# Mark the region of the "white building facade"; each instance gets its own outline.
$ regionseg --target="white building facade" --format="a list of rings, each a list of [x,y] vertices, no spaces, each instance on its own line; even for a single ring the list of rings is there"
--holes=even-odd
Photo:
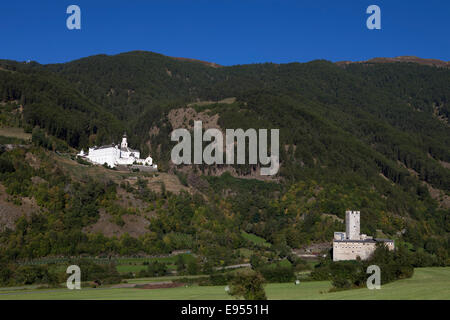
[[[125,133],[119,146],[114,144],[97,147],[89,148],[88,154],[85,154],[83,150],[77,155],[86,159],[93,163],[102,165],[106,164],[110,167],[115,167],[118,165],[139,165],[150,166],[154,169],[157,169],[157,165],[153,163],[153,161],[150,156],[144,159],[140,159],[140,153],[138,150],[134,150],[128,147],[127,138]]]

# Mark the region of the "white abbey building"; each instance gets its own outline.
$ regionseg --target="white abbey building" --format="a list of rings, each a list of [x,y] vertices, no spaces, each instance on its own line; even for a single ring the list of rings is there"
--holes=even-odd
[[[333,242],[333,261],[350,260],[356,260],[358,256],[363,260],[368,259],[375,249],[377,243],[384,243],[390,250],[394,250],[394,241],[389,239],[383,239],[375,238],[360,233],[360,211],[346,211],[346,232],[335,232]]]
[[[89,148],[88,154],[85,154],[83,150],[77,155],[86,159],[93,163],[102,165],[106,163],[109,167],[114,167],[118,165],[131,165],[135,164],[139,165],[150,166],[154,169],[157,169],[157,165],[153,164],[153,160],[150,156],[145,159],[140,159],[140,153],[138,150],[134,150],[128,147],[127,138],[125,133],[119,146],[114,144],[97,147]]]

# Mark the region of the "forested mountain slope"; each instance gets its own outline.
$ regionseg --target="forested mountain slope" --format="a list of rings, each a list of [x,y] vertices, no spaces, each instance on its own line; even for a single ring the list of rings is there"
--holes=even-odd
[[[449,252],[450,219],[447,199],[450,191],[450,128],[448,123],[450,96],[450,69],[411,63],[374,63],[336,64],[320,60],[307,63],[241,65],[228,67],[212,67],[201,62],[181,60],[153,53],[136,51],[112,56],[98,55],[62,64],[48,65],[0,60],[0,101],[23,107],[23,113],[16,122],[29,131],[38,125],[50,136],[78,149],[90,145],[117,142],[123,131],[127,131],[131,145],[151,154],[162,170],[176,175],[192,190],[193,198],[178,199],[178,195],[145,194],[144,187],[135,186],[137,195],[150,204],[161,200],[160,221],[151,223],[149,228],[161,239],[175,233],[182,240],[164,241],[147,250],[154,252],[190,246],[207,255],[213,252],[208,244],[208,233],[214,229],[214,245],[223,248],[241,246],[239,229],[257,234],[280,246],[298,247],[314,241],[330,241],[333,230],[343,226],[323,217],[323,212],[341,217],[346,209],[359,209],[363,212],[362,227],[369,234],[375,234],[377,230],[447,259]],[[229,169],[220,167],[175,168],[169,160],[172,143],[169,138],[174,122],[171,115],[174,110],[187,111],[187,104],[198,113],[217,117],[220,128],[280,128],[281,166],[278,176],[270,182],[242,179],[220,174]],[[175,222],[183,217],[183,211],[164,211],[170,201],[190,203],[192,210],[181,225]],[[79,230],[96,221],[101,204],[97,202],[89,217],[76,224]],[[235,166],[230,172],[241,178],[252,174],[251,166]],[[6,152],[0,156],[16,165],[23,155]],[[2,183],[8,185],[14,178],[12,172],[4,170]],[[209,229],[195,225],[201,216],[212,223]],[[226,103],[214,103],[230,97],[236,98]],[[196,198],[195,193],[203,194],[203,200]],[[114,192],[109,189],[104,194],[113,196]],[[49,177],[41,177],[51,183]]]

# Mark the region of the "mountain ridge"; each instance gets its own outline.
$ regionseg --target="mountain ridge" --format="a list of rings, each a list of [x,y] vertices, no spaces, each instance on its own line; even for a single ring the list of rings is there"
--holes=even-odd
[[[133,50],[115,54],[105,54],[101,53],[88,56],[72,60],[66,62],[42,64],[36,61],[24,62],[23,63],[37,63],[43,66],[54,65],[61,65],[95,57],[112,57],[124,55],[143,54],[151,54],[171,58],[175,60],[189,62],[198,63],[215,68],[231,67],[258,64],[268,64],[283,65],[293,63],[310,63],[310,62],[323,59],[312,59],[314,60],[300,62],[296,61],[282,63],[270,62],[271,61],[264,62],[229,65],[222,65],[215,62],[208,61],[194,58],[184,57],[167,56],[153,51],[137,50]],[[333,62],[338,65],[343,66],[351,64],[378,63],[392,63],[397,62],[414,63],[431,66],[442,67],[450,67],[450,61],[432,58],[422,58],[417,56],[407,55],[402,56],[390,57],[375,57],[365,60],[344,60]],[[19,63],[21,63],[20,61],[0,59],[0,61],[9,61]]]
[[[36,246],[36,241],[50,241],[52,245],[41,246],[43,256],[52,248],[54,254],[85,252],[98,253],[99,247],[108,245],[112,251],[157,253],[190,247],[199,254],[225,260],[244,243],[239,230],[256,234],[279,248],[295,248],[313,242],[328,241],[341,225],[321,216],[324,212],[342,218],[346,209],[358,209],[365,214],[361,227],[365,234],[375,234],[377,230],[445,260],[449,252],[450,211],[445,205],[450,189],[450,170],[444,165],[450,162],[450,128],[448,121],[450,110],[450,70],[416,63],[353,63],[343,67],[325,60],[316,60],[306,63],[240,65],[217,68],[195,61],[177,59],[150,52],[130,52],[112,56],[98,55],[60,64],[43,65],[0,60],[0,124],[4,127],[20,127],[33,135],[29,148],[0,149],[0,183],[4,186],[9,199],[34,198],[50,218],[38,214],[39,222],[28,224],[21,220],[14,234],[3,234],[8,256],[27,256],[27,247],[14,248],[15,238],[24,236],[28,247]],[[177,125],[191,129],[191,120],[200,115],[220,128],[279,128],[281,169],[273,181],[252,179],[257,168],[252,165],[217,166],[211,165],[175,166],[169,159],[174,144],[169,137]],[[144,155],[151,155],[161,172],[178,181],[193,193],[175,193],[155,176],[132,173],[137,179],[129,179],[114,171],[77,162],[73,150],[118,141],[125,130],[130,144]],[[152,213],[148,231],[135,239],[110,240],[83,233],[108,213],[114,224],[123,225],[127,220],[122,215],[141,214],[142,209]],[[126,190],[143,205],[138,208],[116,199]],[[81,246],[60,248],[56,243],[71,243],[67,237],[83,239]],[[180,112],[180,119],[173,121],[175,112]],[[0,138],[13,144],[8,136]]]
[[[431,66],[442,67],[450,67],[450,61],[446,61],[437,59],[430,59],[422,58],[414,56],[398,56],[393,58],[385,57],[377,57],[362,61],[339,61],[335,64],[343,66],[356,63],[392,63],[399,62],[414,63]]]

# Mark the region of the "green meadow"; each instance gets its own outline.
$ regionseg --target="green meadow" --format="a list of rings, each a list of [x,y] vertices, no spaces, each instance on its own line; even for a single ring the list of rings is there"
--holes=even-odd
[[[265,240],[265,239],[250,233],[244,232],[246,231],[241,231],[243,238],[257,245],[265,247],[270,247],[271,245],[270,243]]]
[[[357,289],[337,292],[329,293],[330,283],[326,281],[303,282],[298,285],[291,283],[272,283],[266,285],[266,292],[269,299],[284,300],[301,300],[305,299],[318,300],[340,300],[355,299],[359,300],[396,299],[450,299],[450,267],[445,268],[421,268],[415,269],[414,277],[383,285],[380,290]],[[55,289],[16,289],[0,288],[0,299],[99,299],[103,300],[116,299],[148,299],[189,300],[204,299],[208,300],[223,299],[234,299],[225,293],[224,286],[200,286],[195,285],[191,286],[165,289],[106,288],[85,288],[81,290]],[[140,283],[169,280],[174,278],[164,277],[165,278],[138,279],[130,280],[130,283]]]

